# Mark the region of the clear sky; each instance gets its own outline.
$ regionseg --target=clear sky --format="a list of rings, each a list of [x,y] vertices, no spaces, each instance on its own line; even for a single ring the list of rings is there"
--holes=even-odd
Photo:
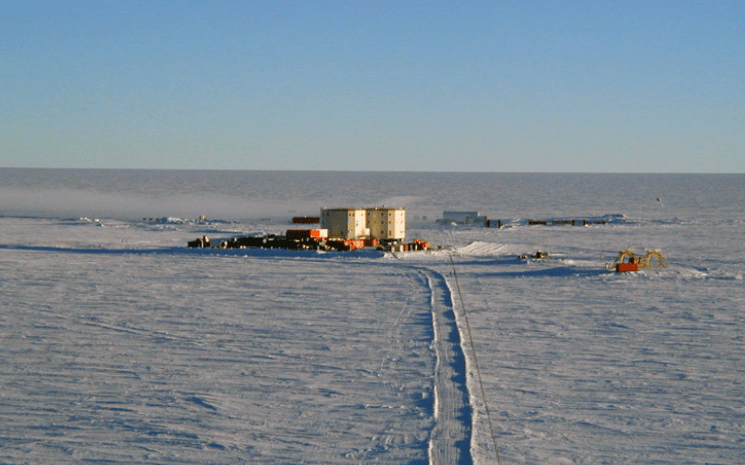
[[[745,1],[578,1],[246,1],[20,1],[0,0],[0,167],[360,170],[532,172],[745,172]]]

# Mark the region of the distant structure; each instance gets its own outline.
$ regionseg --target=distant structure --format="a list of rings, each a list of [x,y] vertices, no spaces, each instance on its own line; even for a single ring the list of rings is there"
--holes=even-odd
[[[403,240],[406,235],[406,211],[402,208],[373,208],[367,210],[367,225],[370,231],[371,237],[381,240]]]
[[[320,217],[302,216],[304,217],[293,217],[291,221],[294,224],[313,224],[320,223]]]
[[[330,237],[348,240],[364,238],[369,237],[369,230],[366,226],[366,210],[362,209],[346,208],[340,208],[336,209],[321,209],[321,229],[327,229]]]
[[[219,248],[228,249],[256,248],[298,250],[347,251],[376,246],[377,250],[393,252],[426,251],[430,249],[430,243],[419,239],[414,239],[408,243],[403,242],[406,236],[406,212],[404,208],[373,207],[375,208],[340,208],[322,209],[320,217],[321,229],[288,229],[285,235],[271,234],[267,235],[236,237],[220,241]],[[211,247],[209,239],[205,236],[187,243],[188,247],[197,248]],[[298,217],[293,223],[315,223],[316,217]]]
[[[321,210],[321,228],[328,230],[329,237],[351,240],[358,239],[376,239],[381,241],[402,240],[406,237],[406,212],[404,208],[396,208],[376,207],[374,208],[334,208]]]
[[[443,216],[443,221],[461,224],[484,224],[488,221],[486,216],[481,216],[478,211],[444,211]]]

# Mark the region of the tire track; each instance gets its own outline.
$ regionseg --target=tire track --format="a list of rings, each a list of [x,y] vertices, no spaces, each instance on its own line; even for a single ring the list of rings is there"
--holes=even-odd
[[[434,334],[433,345],[436,353],[434,410],[435,424],[429,440],[428,455],[430,464],[448,464],[471,465],[473,461],[470,453],[471,427],[472,414],[466,382],[466,361],[461,345],[461,341],[455,315],[451,291],[444,277],[440,274],[428,269],[418,269],[424,276],[431,293],[430,301]]]

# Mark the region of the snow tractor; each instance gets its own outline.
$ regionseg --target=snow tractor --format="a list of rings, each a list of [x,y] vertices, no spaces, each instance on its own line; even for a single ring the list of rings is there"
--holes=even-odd
[[[631,249],[627,249],[620,252],[614,263],[606,265],[608,269],[615,269],[616,272],[626,272],[637,271],[644,268],[667,268],[667,262],[663,255],[658,251],[647,251],[645,255],[641,257],[635,255],[635,254]]]

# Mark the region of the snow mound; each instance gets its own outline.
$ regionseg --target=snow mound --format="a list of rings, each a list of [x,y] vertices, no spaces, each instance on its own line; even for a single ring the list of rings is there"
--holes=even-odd
[[[454,250],[458,253],[466,255],[486,256],[499,255],[505,255],[514,253],[510,247],[500,244],[478,241],[476,241],[464,247],[457,248]]]

